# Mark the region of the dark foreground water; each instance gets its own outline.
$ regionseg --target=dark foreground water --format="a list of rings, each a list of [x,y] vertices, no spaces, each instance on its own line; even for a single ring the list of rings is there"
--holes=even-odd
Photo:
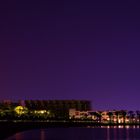
[[[127,127],[125,128],[117,127],[115,128],[56,128],[40,129],[27,131],[19,133],[16,133],[14,136],[10,137],[7,139],[5,140],[140,140],[140,128],[136,127]]]

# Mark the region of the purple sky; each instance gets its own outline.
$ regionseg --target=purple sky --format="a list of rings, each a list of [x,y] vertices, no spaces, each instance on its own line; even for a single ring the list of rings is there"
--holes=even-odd
[[[92,101],[93,105],[93,109],[124,109],[135,110],[140,109],[140,1],[118,0],[112,0],[108,1],[104,0],[65,0],[61,1],[57,0],[32,0],[28,1],[18,0],[3,0],[0,4],[0,99],[88,99]]]

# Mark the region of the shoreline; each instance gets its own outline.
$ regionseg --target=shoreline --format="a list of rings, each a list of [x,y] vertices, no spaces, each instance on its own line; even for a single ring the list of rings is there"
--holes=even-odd
[[[22,125],[27,124],[34,125],[34,124],[38,125],[47,126],[54,126],[54,127],[62,126],[66,127],[64,126],[68,126],[72,127],[70,126],[76,127],[83,126],[87,127],[85,126],[140,126],[140,123],[135,122],[131,123],[107,123],[88,121],[79,121],[63,120],[0,120],[0,128],[3,125],[11,125],[18,124],[16,125],[21,124],[19,125],[24,124]]]
[[[88,122],[79,122],[63,121],[38,121],[40,120],[33,121],[13,120],[11,121],[0,121],[0,129],[1,133],[0,138],[2,140],[14,134],[19,132],[26,131],[34,129],[39,129],[56,128],[69,128],[73,127],[90,128],[104,128],[102,129],[110,128],[115,129],[126,128],[140,128],[140,124],[138,123],[125,124],[121,123],[117,124],[102,123]]]

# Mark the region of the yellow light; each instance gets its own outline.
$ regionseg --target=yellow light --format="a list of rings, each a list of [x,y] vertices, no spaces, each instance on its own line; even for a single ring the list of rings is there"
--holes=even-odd
[[[46,113],[46,110],[37,110],[39,111],[35,110],[35,113],[38,114],[42,114]]]
[[[22,106],[18,106],[16,107],[15,107],[14,111],[19,115],[23,114],[27,112],[27,108],[26,108]]]
[[[50,111],[47,111],[48,116],[50,113]]]
[[[121,123],[121,119],[119,119],[118,122]]]

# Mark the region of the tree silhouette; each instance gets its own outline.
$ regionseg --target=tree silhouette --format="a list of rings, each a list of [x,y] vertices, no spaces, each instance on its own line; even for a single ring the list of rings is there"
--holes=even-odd
[[[112,123],[112,120],[113,114],[110,110],[109,112],[107,112],[108,117],[109,115],[109,123]]]

